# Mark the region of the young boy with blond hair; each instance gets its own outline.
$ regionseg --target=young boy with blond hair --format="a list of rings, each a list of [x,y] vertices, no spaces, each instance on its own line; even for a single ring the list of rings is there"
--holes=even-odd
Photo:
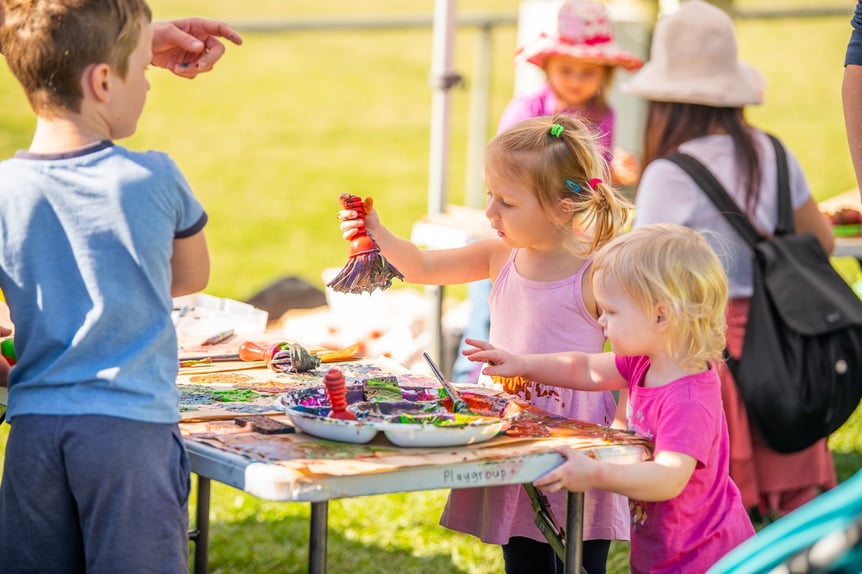
[[[11,423],[0,493],[0,553],[3,572],[179,572],[188,570],[188,521],[189,463],[179,431],[176,336],[171,320],[172,297],[204,289],[209,277],[209,258],[203,231],[207,216],[173,161],[161,152],[133,152],[112,142],[134,134],[149,88],[145,73],[152,60],[151,12],[144,0],[1,0],[5,15],[0,37],[7,63],[24,89],[37,120],[31,147],[0,163],[0,286],[12,313],[18,362],[10,372],[8,417]]]

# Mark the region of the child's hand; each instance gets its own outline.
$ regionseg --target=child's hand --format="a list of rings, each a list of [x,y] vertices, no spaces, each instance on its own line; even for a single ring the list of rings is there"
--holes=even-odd
[[[595,488],[596,476],[600,464],[592,458],[576,452],[568,446],[559,446],[555,450],[567,459],[563,464],[552,470],[533,482],[534,486],[548,493],[556,492],[563,489],[574,492],[582,492]]]
[[[635,185],[639,179],[640,167],[637,158],[629,152],[621,148],[615,148],[613,154],[610,166],[613,182],[618,185],[628,186]]]
[[[8,362],[4,358],[0,357],[0,387],[8,387],[8,378],[9,372],[11,368]]]
[[[465,338],[465,343],[473,347],[463,349],[462,354],[472,361],[486,363],[489,365],[483,369],[482,373],[486,375],[493,376],[511,377],[523,374],[524,370],[519,356],[495,347],[488,342],[469,338]]]
[[[373,208],[373,199],[369,197],[363,201],[365,212],[365,218],[361,218],[356,210],[348,209],[339,211],[337,216],[341,223],[340,227],[342,231],[343,238],[349,241],[364,228],[373,238],[373,230],[378,228],[382,225],[376,212]]]

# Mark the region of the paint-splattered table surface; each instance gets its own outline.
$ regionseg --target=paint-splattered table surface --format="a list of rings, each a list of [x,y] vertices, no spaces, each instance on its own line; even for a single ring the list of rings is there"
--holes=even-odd
[[[188,368],[181,368],[177,381],[180,398],[180,410],[183,421],[206,421],[232,419],[237,416],[256,414],[279,414],[283,412],[277,405],[278,397],[289,392],[296,392],[321,386],[323,376],[329,368],[337,368],[343,373],[348,387],[364,383],[371,379],[387,379],[406,389],[436,388],[440,386],[433,378],[411,372],[385,357],[377,359],[363,359],[323,364],[311,371],[300,373],[279,373],[259,363],[225,362],[202,364]]]
[[[290,422],[277,406],[277,397],[284,392],[317,386],[325,369],[303,374],[278,374],[263,368],[236,371],[183,373],[179,380],[184,423],[180,424],[196,473],[231,485],[267,500],[313,502],[345,497],[429,489],[529,483],[563,461],[553,449],[564,444],[595,457],[627,463],[643,460],[651,455],[650,441],[626,432],[554,416],[523,403],[522,415],[505,433],[481,444],[453,447],[419,448],[399,447],[388,441],[382,432],[367,444],[352,444],[320,439],[298,432],[290,434],[264,434],[235,423],[236,416],[264,413],[282,422]],[[428,376],[412,373],[387,359],[363,360],[332,364],[344,372],[348,385],[373,378],[395,377],[400,387],[433,388],[440,385]],[[478,387],[463,387],[465,397],[474,401],[517,400],[511,395]],[[256,395],[243,395],[248,389]]]

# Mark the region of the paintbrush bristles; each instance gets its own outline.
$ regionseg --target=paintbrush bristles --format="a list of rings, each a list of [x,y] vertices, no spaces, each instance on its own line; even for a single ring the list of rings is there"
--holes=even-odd
[[[397,268],[388,262],[380,252],[379,247],[372,237],[368,235],[363,221],[362,226],[356,228],[355,233],[350,242],[348,262],[334,278],[326,284],[336,292],[356,294],[366,292],[370,293],[376,289],[384,290],[391,287],[393,277],[403,280],[403,276]],[[356,214],[355,219],[364,219],[366,212],[366,204],[369,211],[374,201],[369,197],[364,201],[358,196],[345,193],[338,198],[343,210],[353,210]]]
[[[372,252],[364,254],[352,256],[340,271],[327,285],[335,291],[344,293],[359,294],[366,292],[370,293],[377,289],[385,290],[391,287],[393,278],[403,279],[403,275],[378,252]]]

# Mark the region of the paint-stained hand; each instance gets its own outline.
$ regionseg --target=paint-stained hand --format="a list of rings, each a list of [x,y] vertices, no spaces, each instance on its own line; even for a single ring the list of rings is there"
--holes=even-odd
[[[596,478],[600,463],[589,457],[576,452],[568,446],[561,446],[554,449],[566,459],[564,463],[537,479],[533,484],[545,492],[552,493],[561,490],[566,490],[574,492],[582,492],[597,487]]]
[[[491,376],[512,377],[524,374],[525,368],[521,356],[517,355],[496,347],[485,341],[470,338],[466,338],[464,342],[471,347],[463,349],[462,354],[472,361],[485,363],[488,365],[482,370],[483,374]]]
[[[225,45],[217,38],[224,38],[237,45],[241,45],[243,41],[240,35],[226,23],[197,18],[190,18],[152,24],[154,33],[152,51],[153,51],[152,64],[166,69],[178,76],[190,79],[201,73],[209,71],[226,51]]]

